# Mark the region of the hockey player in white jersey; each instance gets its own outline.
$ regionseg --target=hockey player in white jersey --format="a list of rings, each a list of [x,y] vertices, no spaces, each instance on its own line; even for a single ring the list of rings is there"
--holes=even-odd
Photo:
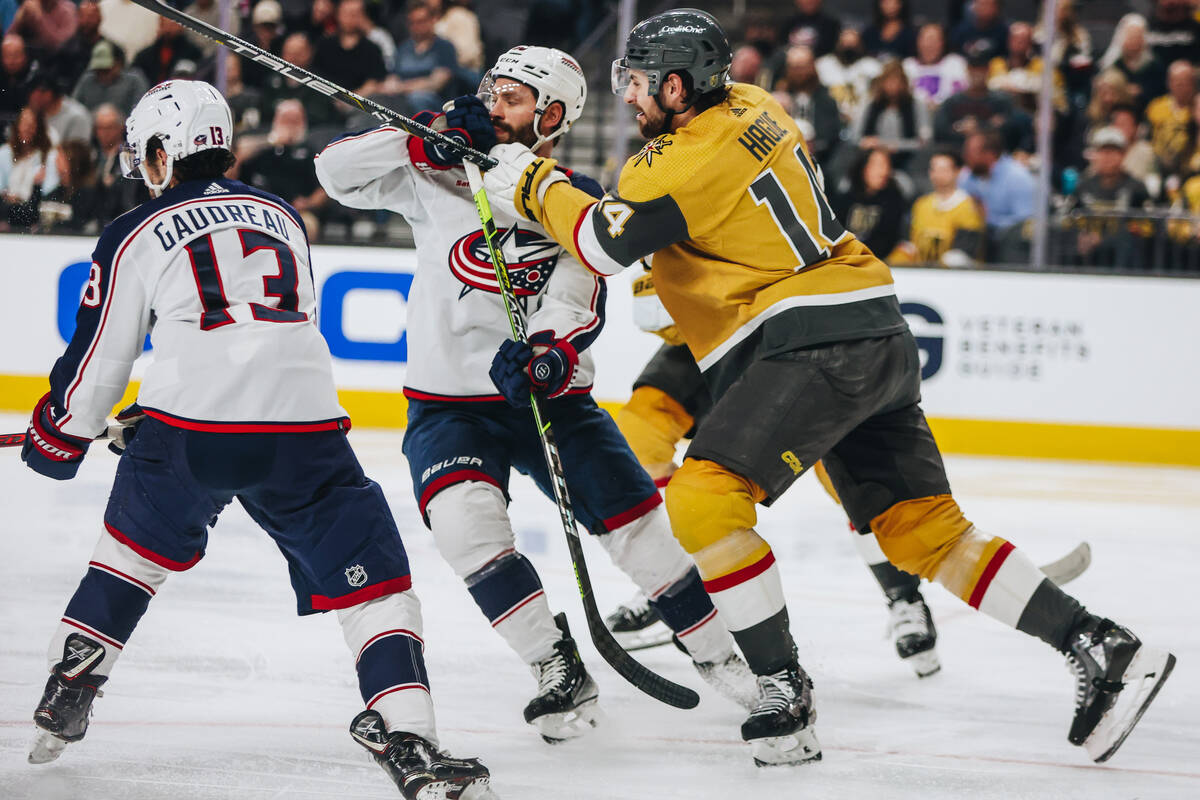
[[[549,742],[575,737],[596,724],[597,688],[581,662],[562,615],[554,617],[534,566],[518,551],[506,509],[510,469],[529,475],[549,497],[550,481],[530,410],[511,406],[489,377],[489,364],[511,333],[461,163],[453,155],[388,125],[334,141],[316,159],[318,178],[330,196],[351,207],[390,210],[405,216],[414,229],[419,266],[408,298],[408,427],[404,442],[419,509],[439,549],[495,629],[533,672],[538,686],[523,715]],[[691,563],[673,538],[654,483],[637,462],[610,417],[590,398],[593,364],[587,348],[602,328],[606,285],[550,240],[541,226],[518,220],[511,209],[494,209],[512,282],[548,377],[534,385],[549,398],[545,413],[554,425],[577,518],[652,601],[709,681],[729,689],[741,675],[745,703],[754,688]],[[587,89],[581,69],[567,53],[543,47],[516,47],[501,56],[483,80],[479,97],[457,97],[442,115],[424,111],[417,119],[483,151],[498,141],[519,141],[546,153],[581,114]],[[573,183],[599,196],[599,186],[588,177],[567,173]],[[513,367],[523,372],[527,358]]]
[[[63,481],[75,475],[92,439],[105,430],[105,416],[122,395],[148,332],[155,350],[135,404],[118,418],[127,426],[113,446],[122,451],[97,547],[50,644],[51,675],[34,717],[38,733],[28,760],[47,763],[86,733],[92,705],[151,600],[169,575],[188,570],[204,556],[208,528],[235,496],[253,519],[272,536],[287,560],[300,615],[335,610],[354,659],[365,709],[351,722],[351,736],[370,752],[409,800],[491,797],[488,770],[476,760],[453,758],[439,750],[424,661],[420,605],[412,590],[406,554],[381,489],[365,476],[346,440],[349,420],[337,401],[327,347],[315,324],[315,299],[305,227],[296,211],[278,197],[221,176],[233,163],[230,107],[212,86],[198,81],[167,81],[149,90],[127,121],[127,174],[144,180],[154,198],[110,223],[97,243],[73,338],[50,375],[51,390],[36,406],[21,457],[35,471]]]

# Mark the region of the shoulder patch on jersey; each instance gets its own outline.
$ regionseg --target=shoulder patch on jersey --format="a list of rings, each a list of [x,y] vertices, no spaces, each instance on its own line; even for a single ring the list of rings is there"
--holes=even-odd
[[[211,195],[228,193],[228,190],[214,182],[209,185],[203,192],[203,195]]]
[[[737,117],[743,116],[749,109],[742,107],[731,107],[728,112]]]
[[[663,134],[648,141],[638,153],[634,156],[634,167],[644,163],[648,169],[653,165],[653,159],[656,155],[661,156],[666,148],[674,143],[674,139],[670,138],[670,134]]]

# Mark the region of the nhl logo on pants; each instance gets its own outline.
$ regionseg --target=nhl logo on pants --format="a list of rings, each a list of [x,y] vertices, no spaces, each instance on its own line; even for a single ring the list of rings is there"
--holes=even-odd
[[[357,564],[345,569],[346,578],[350,586],[355,587],[360,587],[364,585],[367,579],[367,574],[363,566]]]

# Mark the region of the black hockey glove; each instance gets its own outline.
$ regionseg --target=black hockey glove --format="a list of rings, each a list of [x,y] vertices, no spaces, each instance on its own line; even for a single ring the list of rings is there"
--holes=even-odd
[[[496,135],[487,108],[479,98],[472,95],[464,95],[447,102],[445,114],[437,114],[431,111],[419,111],[413,119],[467,146],[483,152],[490,150],[496,143]],[[412,136],[408,143],[410,158],[413,164],[424,171],[449,169],[462,163],[461,155],[446,147],[439,146]]]
[[[63,433],[57,428],[50,392],[40,399],[33,412],[20,457],[30,468],[43,475],[58,480],[68,480],[75,476],[92,440]]]
[[[550,398],[558,397],[569,388],[577,370],[579,357],[574,347],[566,340],[554,341],[552,332],[543,331],[530,335],[530,344],[508,340],[502,343],[493,361],[489,374],[497,388],[509,403],[516,407],[528,406],[530,390]]]

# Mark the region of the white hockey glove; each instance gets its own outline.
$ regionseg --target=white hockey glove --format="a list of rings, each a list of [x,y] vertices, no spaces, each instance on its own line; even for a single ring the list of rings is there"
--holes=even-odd
[[[494,198],[514,208],[519,215],[536,222],[541,222],[542,207],[547,189],[555,182],[568,180],[567,175],[556,169],[557,163],[555,159],[537,156],[524,145],[516,144],[500,144],[490,150],[489,155],[498,161],[498,165],[484,173],[484,185],[490,200]]]

